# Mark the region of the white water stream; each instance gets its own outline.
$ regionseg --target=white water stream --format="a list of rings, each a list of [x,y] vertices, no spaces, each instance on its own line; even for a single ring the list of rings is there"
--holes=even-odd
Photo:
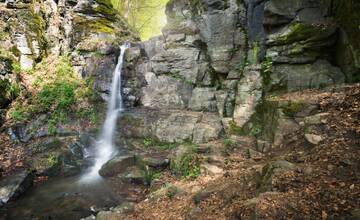
[[[99,171],[104,164],[116,155],[117,151],[114,147],[114,135],[116,128],[117,119],[119,115],[123,110],[123,103],[121,91],[121,78],[124,56],[126,49],[129,48],[129,43],[126,43],[120,47],[120,54],[118,58],[118,62],[113,74],[112,84],[110,94],[110,98],[108,102],[108,107],[104,124],[98,140],[96,144],[95,164],[90,168],[89,172],[85,173],[81,180],[87,182],[95,180],[100,178]]]

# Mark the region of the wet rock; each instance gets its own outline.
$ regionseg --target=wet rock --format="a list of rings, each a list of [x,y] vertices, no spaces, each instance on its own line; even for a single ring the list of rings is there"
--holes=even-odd
[[[95,220],[96,218],[96,216],[92,215],[85,218],[80,219],[82,220]]]
[[[84,153],[85,147],[79,142],[73,142],[75,143],[70,143],[69,146],[70,152],[71,150],[72,155],[74,155],[74,157],[78,159],[82,159],[84,157]]]
[[[110,209],[110,211],[121,214],[126,213],[124,214],[129,213],[130,213],[134,211],[135,209],[135,204],[131,202],[124,202],[122,203],[121,204],[121,205],[115,207]]]
[[[129,183],[140,184],[150,184],[150,172],[152,172],[146,169],[147,168],[142,169],[136,166],[131,166],[133,167],[128,167],[125,171],[120,174],[119,175],[118,177],[122,180]]]
[[[112,212],[110,211],[102,211],[98,213],[96,217],[96,220],[108,220],[119,219],[121,218],[121,214]]]
[[[103,165],[101,169],[99,170],[99,174],[104,177],[110,177],[120,173],[122,173],[129,167],[134,165],[135,163],[135,157],[132,155],[128,155],[124,156],[118,156],[112,159]]]
[[[56,151],[54,152],[41,154],[41,155],[34,156],[29,162],[29,163],[34,170],[36,170],[37,174],[39,175],[48,176],[52,177],[57,176],[61,173],[61,162],[60,160],[62,155],[60,151]]]
[[[355,209],[351,211],[351,220],[360,220],[360,209]]]
[[[30,187],[32,186],[34,178],[34,172],[24,171],[7,177],[6,177],[0,181],[0,207],[5,204],[9,201],[17,198],[22,194]]]

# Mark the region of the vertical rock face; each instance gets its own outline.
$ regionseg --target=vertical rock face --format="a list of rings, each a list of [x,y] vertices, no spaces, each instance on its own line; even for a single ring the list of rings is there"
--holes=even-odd
[[[76,72],[83,77],[90,77],[94,79],[96,89],[105,96],[109,92],[109,88],[112,72],[116,64],[119,51],[118,47],[124,40],[138,40],[137,36],[131,30],[124,19],[117,13],[108,0],[88,1],[45,0],[36,2],[26,1],[8,1],[4,3],[0,3],[0,56],[11,60],[14,65],[18,63],[22,70],[31,69],[44,58],[48,56],[56,56],[70,54],[71,59]]]
[[[178,116],[211,113],[227,128],[227,123],[233,121],[239,128],[248,123],[257,106],[263,99],[263,95],[321,87],[345,82],[356,78],[358,69],[358,43],[353,43],[358,31],[349,31],[349,24],[340,19],[331,19],[340,12],[334,12],[334,6],[325,0],[248,0],[244,1],[232,0],[223,1],[217,0],[170,0],[166,8],[168,23],[163,30],[163,35],[134,45],[126,54],[126,66],[123,72],[123,89],[125,105],[129,107],[139,107],[165,111],[175,111]],[[3,76],[0,80],[9,79],[12,72],[12,63],[19,63],[23,69],[31,68],[46,56],[69,53],[76,72],[83,77],[93,79],[94,87],[105,101],[108,96],[112,73],[117,61],[119,46],[125,40],[137,41],[138,39],[125,22],[113,9],[109,0],[80,1],[50,0],[35,2],[9,0],[0,4],[0,48],[9,48],[9,50],[0,50],[0,72]],[[221,136],[222,129],[215,129],[216,133],[210,139]],[[203,121],[204,135],[210,126]],[[194,140],[196,135],[192,132],[186,137]],[[9,102],[9,99],[2,99],[0,104]],[[161,136],[165,140],[174,140],[174,138]],[[5,90],[1,87],[0,94],[5,94]],[[200,136],[197,141],[206,140]],[[157,134],[163,133],[160,129]]]
[[[246,125],[256,110],[256,106],[263,101],[264,95],[322,87],[345,82],[347,78],[343,73],[344,68],[338,68],[334,54],[339,41],[340,25],[329,17],[328,6],[321,1],[306,0],[302,1],[268,0],[229,1],[207,0],[189,1],[185,0],[169,1],[166,9],[168,23],[163,30],[163,36],[154,38],[137,46],[142,51],[137,53],[135,61],[129,64],[127,78],[126,91],[130,91],[132,99],[127,101],[128,106],[146,107],[163,111],[182,110],[179,114],[186,114],[185,110],[193,112],[214,112],[225,127],[232,121],[239,127]],[[133,53],[129,51],[129,57],[134,57]]]

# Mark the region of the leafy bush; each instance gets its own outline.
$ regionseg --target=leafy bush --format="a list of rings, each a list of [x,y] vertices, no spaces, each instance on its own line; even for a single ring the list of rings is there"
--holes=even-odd
[[[10,110],[10,117],[14,120],[20,122],[18,121],[22,121],[26,119],[26,114],[24,109],[19,106],[16,106],[16,107]]]
[[[64,123],[69,116],[77,116],[78,119],[90,121],[91,124],[96,124],[96,110],[88,103],[94,100],[95,94],[92,87],[94,83],[93,79],[85,80],[78,77],[73,70],[69,57],[65,56],[59,57],[49,57],[41,62],[33,69],[31,78],[32,82],[32,87],[28,87],[25,93],[20,93],[20,84],[13,84],[6,90],[8,95],[14,99],[18,97],[15,103],[21,104],[21,108],[14,104],[9,111],[9,117],[16,121],[22,121],[30,119],[34,116],[41,113],[45,113],[49,116],[48,125],[48,129],[49,133],[54,134],[58,123]],[[20,66],[13,64],[13,70],[17,72],[20,71]]]
[[[200,158],[197,152],[197,146],[192,144],[187,144],[181,147],[184,147],[185,151],[180,153],[176,157],[171,160],[170,169],[177,174],[183,176],[181,177],[187,178],[194,179],[200,175]]]
[[[271,81],[271,76],[273,65],[272,59],[270,57],[266,57],[266,58],[261,64],[261,73],[263,80],[263,84],[265,85],[269,85]]]

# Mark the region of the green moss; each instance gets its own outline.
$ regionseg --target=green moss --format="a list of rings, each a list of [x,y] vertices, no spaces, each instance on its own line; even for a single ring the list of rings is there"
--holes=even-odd
[[[27,113],[25,109],[18,103],[17,103],[14,109],[13,107],[9,112],[10,117],[15,121],[20,122],[21,122],[27,119]]]
[[[154,148],[162,150],[169,150],[174,148],[178,145],[174,143],[172,143],[162,142],[154,138],[153,138],[148,137],[143,139],[143,144],[145,148]]]
[[[282,107],[282,110],[285,115],[289,117],[294,117],[294,115],[302,110],[306,104],[302,102],[289,102],[288,104]]]
[[[270,84],[271,82],[271,76],[273,67],[273,63],[271,58],[270,57],[266,57],[264,61],[261,64],[261,70],[260,72],[262,77],[263,83],[265,86]]]
[[[256,186],[257,190],[258,193],[262,193],[265,192],[270,191],[272,187],[272,178],[274,171],[276,167],[274,166],[270,163],[271,164],[267,164],[262,170],[262,173],[260,177],[258,178]]]
[[[230,128],[229,133],[240,136],[247,135],[253,136],[258,138],[262,138],[266,140],[272,141],[274,137],[277,128],[279,115],[278,108],[278,102],[274,101],[268,101],[264,100],[264,101],[257,105],[254,113],[251,117],[249,121],[242,127],[238,127],[235,122],[230,122]]]
[[[112,22],[108,20],[103,18],[99,18],[95,20],[90,20],[85,17],[83,17],[79,15],[75,16],[73,21],[74,25],[74,28],[75,32],[84,33],[104,33],[113,34],[114,32],[114,27]]]
[[[328,31],[328,29],[323,27],[319,27],[319,25],[305,23],[301,23],[297,22],[299,23],[292,23],[289,27],[290,32],[280,36],[276,39],[275,40],[277,44],[289,44],[291,43],[309,39],[309,35],[311,39],[314,39],[321,38],[321,36],[325,36]],[[307,42],[302,42],[305,43]]]

